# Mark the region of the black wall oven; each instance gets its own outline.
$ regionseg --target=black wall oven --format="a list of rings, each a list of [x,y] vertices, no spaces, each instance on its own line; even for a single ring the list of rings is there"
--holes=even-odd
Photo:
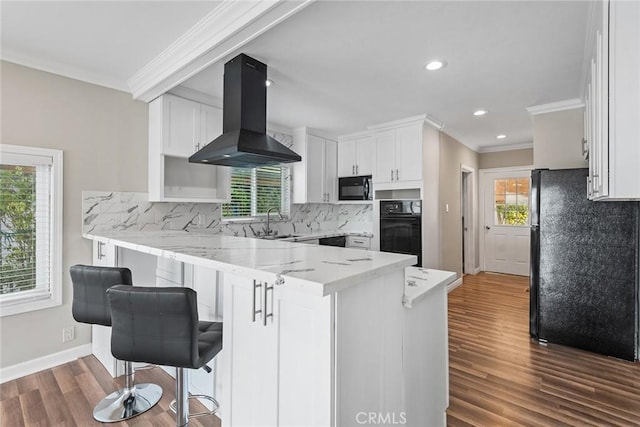
[[[387,252],[414,255],[418,258],[417,266],[422,266],[422,261],[421,200],[382,200],[380,203],[380,251]]]
[[[339,200],[372,200],[372,184],[371,186],[372,176],[368,175],[369,176],[363,176],[343,177],[339,178]]]

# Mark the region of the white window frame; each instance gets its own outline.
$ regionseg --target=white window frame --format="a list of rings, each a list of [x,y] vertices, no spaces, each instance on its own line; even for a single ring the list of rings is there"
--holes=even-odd
[[[266,213],[257,213],[256,210],[257,204],[256,173],[255,168],[252,168],[251,182],[251,215],[238,217],[225,217],[223,214],[223,210],[221,208],[221,221],[225,223],[262,222],[264,221],[267,215]],[[292,173],[291,168],[285,165],[280,165],[283,175],[281,181],[281,198],[282,202],[279,208],[284,219],[288,219],[290,217],[291,207]]]
[[[0,317],[8,316],[62,305],[62,253],[63,247],[62,243],[63,203],[63,154],[61,150],[12,145],[0,144],[0,163],[2,163],[2,156],[7,154],[15,156],[29,156],[50,157],[52,166],[50,187],[51,203],[50,207],[52,219],[50,231],[50,288],[48,293],[31,293],[27,291],[0,296]]]

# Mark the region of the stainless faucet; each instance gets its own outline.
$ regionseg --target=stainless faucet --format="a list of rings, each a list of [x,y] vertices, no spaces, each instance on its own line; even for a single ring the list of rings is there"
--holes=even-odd
[[[270,236],[272,232],[270,228],[270,215],[271,211],[276,210],[278,213],[280,220],[284,219],[280,211],[280,207],[272,207],[267,210],[267,218],[265,234],[266,236]]]

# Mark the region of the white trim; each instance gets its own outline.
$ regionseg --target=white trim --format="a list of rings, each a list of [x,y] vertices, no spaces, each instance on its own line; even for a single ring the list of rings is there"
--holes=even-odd
[[[18,298],[0,304],[0,317],[8,316],[62,305],[62,257],[63,247],[62,243],[63,237],[63,152],[60,150],[35,147],[0,144],[0,153],[47,157],[51,158],[52,163],[51,190],[51,203],[52,223],[50,247],[50,258],[51,262],[50,271],[51,279],[48,297],[42,298],[25,297],[21,302]]]
[[[579,95],[580,99],[585,99],[586,95],[585,91],[587,86],[587,83],[591,69],[590,64],[593,57],[593,51],[595,44],[595,40],[597,27],[596,16],[596,8],[602,5],[598,2],[589,2],[586,24],[585,40],[583,58],[583,62],[581,72],[581,78],[580,91]]]
[[[461,163],[460,168],[460,174],[467,173],[470,175],[467,189],[468,201],[468,210],[470,218],[470,222],[467,223],[468,231],[467,236],[468,236],[465,248],[465,261],[464,270],[467,272],[475,268],[476,243],[478,232],[478,201],[477,176],[476,169]],[[461,208],[464,195],[461,190]],[[460,214],[464,215],[462,208]],[[462,184],[462,175],[461,177],[461,186]]]
[[[221,109],[223,108],[223,102],[221,98],[204,93],[187,87],[181,86],[177,86],[173,88],[167,93],[190,100],[216,108]]]
[[[444,127],[444,123],[441,122],[425,113],[422,114],[392,121],[374,125],[367,126],[367,130],[375,130],[375,131],[388,129],[415,123],[420,122],[426,122],[438,130],[442,130]]]
[[[498,152],[511,151],[516,150],[529,149],[533,148],[533,141],[530,142],[516,143],[504,145],[497,145],[493,146],[479,147],[477,151],[479,153],[485,153]]]
[[[451,283],[447,285],[447,293],[449,293],[455,289],[463,284],[463,280],[462,276]]]
[[[536,115],[567,110],[575,109],[580,108],[584,108],[584,103],[581,99],[575,98],[573,99],[565,100],[551,103],[538,105],[526,108],[530,115]]]
[[[236,51],[244,45],[312,3],[314,0],[303,0],[298,2],[279,0],[267,0],[258,2],[238,1],[225,1],[192,27],[160,54],[132,76],[127,82],[135,99],[149,102],[201,71],[210,65],[221,60]]]
[[[19,65],[54,74],[60,76],[77,80],[91,84],[128,93],[130,92],[126,82],[121,79],[108,76],[85,69],[56,61],[50,60],[46,60],[40,57],[35,57],[3,47],[1,51],[0,58],[5,61]]]
[[[28,375],[58,366],[92,354],[92,347],[90,343],[52,354],[22,362],[8,367],[0,368],[0,383],[4,383]]]
[[[478,268],[475,268],[473,273],[472,274],[472,275],[476,275],[480,273],[482,271],[480,267],[476,267]]]
[[[338,136],[338,142],[340,142],[358,139],[373,136],[374,132],[370,130],[366,130],[368,131],[360,131],[348,134]]]

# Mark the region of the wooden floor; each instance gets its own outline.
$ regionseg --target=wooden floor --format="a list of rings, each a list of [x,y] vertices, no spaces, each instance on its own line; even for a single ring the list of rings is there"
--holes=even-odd
[[[175,381],[160,368],[147,369],[136,372],[136,383],[150,382],[160,385],[164,391],[161,401],[149,411],[124,422],[104,424],[95,421],[92,416],[93,408],[103,397],[122,386],[122,379],[114,380],[97,360],[91,355],[72,362],[0,385],[0,426],[5,427],[36,426],[42,427],[51,426],[87,427],[94,426],[107,426],[168,427],[175,426],[175,414],[169,409],[169,405],[175,394]],[[215,415],[190,419],[190,426],[199,427],[220,427],[220,421]],[[192,411],[202,411],[205,407],[196,401],[190,405]]]
[[[531,342],[528,333],[528,280],[523,277],[488,274],[464,277],[464,285],[449,293],[450,387],[449,426],[515,426],[519,425],[542,426],[640,426],[640,365],[553,345],[544,346]],[[89,426],[102,425],[91,418],[92,408],[101,398],[120,386],[93,357],[89,356],[67,364],[3,384],[0,388],[0,423],[1,427],[38,426]],[[167,408],[174,393],[174,380],[160,368],[137,372],[137,382],[155,382],[165,390],[162,401],[150,411],[127,422],[110,424],[116,426],[158,427],[175,425],[173,413]],[[216,417],[203,417],[192,420],[191,426],[221,426]]]
[[[520,425],[543,426],[640,426],[640,365],[594,354],[555,345],[542,346],[531,341],[528,334],[529,298],[528,279],[524,277],[490,274],[480,274],[476,276],[465,276],[463,285],[449,293],[450,400],[448,426],[505,426]]]

